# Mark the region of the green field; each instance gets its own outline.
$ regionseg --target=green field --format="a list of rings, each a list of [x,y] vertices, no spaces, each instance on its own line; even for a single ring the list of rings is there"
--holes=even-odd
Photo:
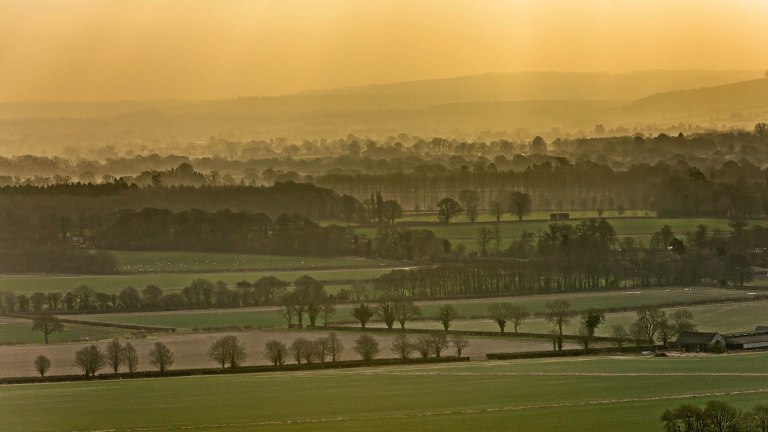
[[[659,416],[664,409],[684,403],[701,404],[710,399],[723,399],[744,409],[765,401],[768,394],[765,377],[766,354],[677,358],[589,358],[492,362],[266,374],[255,374],[4,386],[0,400],[0,422],[4,430],[24,432],[62,430],[123,430],[328,431],[488,431],[661,431]]]
[[[712,300],[727,300],[752,297],[747,291],[716,288],[672,288],[650,290],[539,296],[527,296],[499,299],[477,299],[460,301],[426,302],[420,304],[424,318],[436,317],[438,309],[446,302],[454,305],[462,318],[484,317],[488,315],[488,305],[493,302],[507,301],[523,305],[531,312],[543,312],[545,304],[553,299],[564,298],[569,300],[574,310],[584,310],[590,308],[633,307],[650,304],[683,303]],[[185,311],[169,313],[158,312],[88,315],[82,319],[115,323],[166,326],[189,329],[198,327],[252,326],[256,328],[283,327],[285,323],[279,316],[275,308],[259,308],[246,310],[238,309],[200,311]],[[737,303],[729,306],[741,308],[745,311],[739,319],[746,320],[755,320],[759,318],[760,307],[750,307],[753,303]],[[456,328],[494,330],[498,327],[489,321],[474,321],[458,324]],[[551,328],[542,320],[532,319],[522,327],[520,331],[534,331],[546,333]],[[337,306],[337,313],[333,316],[332,321],[354,321],[351,305]],[[407,324],[411,327],[436,327],[440,324],[434,321]],[[710,305],[713,311],[724,306],[718,305]],[[623,316],[622,314],[611,314],[610,317]],[[767,302],[755,302],[763,306]],[[625,316],[633,316],[628,312]]]
[[[646,243],[651,235],[666,225],[670,225],[677,236],[682,236],[688,231],[694,231],[700,225],[706,225],[711,230],[719,229],[728,230],[730,221],[726,219],[698,218],[672,219],[656,218],[617,218],[608,220],[616,230],[618,237],[633,237]],[[448,224],[437,223],[433,220],[429,225],[404,222],[399,225],[432,230],[436,236],[448,239],[457,243],[461,243],[471,250],[476,249],[477,229],[483,226],[489,226],[490,222],[467,223],[459,219],[455,222]],[[538,235],[547,231],[551,220],[523,220],[522,222],[514,221],[504,221],[500,224],[503,237],[506,241],[504,247],[508,246],[508,239],[519,238],[524,230]],[[356,233],[374,237],[378,228],[355,228]],[[753,224],[764,224],[766,221],[752,221]],[[570,224],[578,224],[579,220],[571,220]]]
[[[372,268],[389,265],[384,261],[352,257],[335,257],[329,258],[223,253],[191,252],[172,251],[168,252],[158,251],[111,251],[117,260],[120,272],[131,273],[141,273],[184,272],[193,273],[219,271],[243,271],[268,270],[272,269],[283,270],[341,269],[354,268]]]
[[[616,210],[607,210],[603,212],[603,217],[610,218],[619,218],[656,217],[656,212],[652,210],[627,210],[620,215]],[[407,212],[397,221],[406,223],[409,222],[417,222],[432,223],[437,222],[437,217],[435,212],[429,213],[419,213]],[[590,218],[595,218],[599,217],[597,210],[563,210],[568,213],[572,219]],[[524,217],[528,220],[544,220],[549,221],[551,213],[555,211],[538,211],[533,211]],[[481,211],[477,219],[480,222],[493,222],[497,219],[491,215],[489,211]],[[517,221],[517,217],[507,213],[502,216],[501,221]],[[457,222],[467,222],[470,220],[463,214],[454,219]]]
[[[0,317],[0,345],[5,344],[14,344],[43,343],[44,339],[42,333],[32,331],[32,320],[16,319],[4,317]],[[130,333],[130,330],[116,329],[101,327],[85,326],[66,324],[63,332],[58,332],[49,336],[49,342],[53,343],[72,342],[81,340],[83,338],[90,338],[93,340],[105,339]]]
[[[214,281],[222,281],[233,286],[237,282],[243,280],[254,281],[263,276],[274,276],[287,281],[292,281],[303,275],[309,275],[324,281],[366,279],[372,279],[392,269],[385,267],[372,269],[316,270],[239,272],[185,273],[134,274],[87,276],[72,276],[58,275],[30,276],[8,275],[0,276],[0,290],[10,290],[18,294],[30,294],[37,291],[44,292],[56,291],[65,292],[73,289],[80,285],[85,284],[97,290],[109,293],[116,292],[127,286],[142,288],[150,284],[158,285],[167,293],[181,290],[195,279],[202,278]]]

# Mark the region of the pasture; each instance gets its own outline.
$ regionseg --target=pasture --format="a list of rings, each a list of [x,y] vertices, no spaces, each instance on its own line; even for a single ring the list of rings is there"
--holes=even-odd
[[[44,337],[42,333],[32,331],[32,321],[26,319],[10,318],[4,316],[0,318],[0,345],[15,344],[43,343]],[[48,337],[51,344],[58,343],[79,341],[83,338],[88,338],[96,340],[129,334],[129,330],[113,328],[100,327],[66,324],[63,332],[54,333]]]
[[[683,237],[687,231],[695,231],[699,225],[705,225],[712,231],[719,229],[725,231],[729,229],[729,219],[701,218],[683,218],[679,219],[659,218],[613,218],[608,220],[616,231],[618,237],[632,237],[647,244],[651,235],[659,230],[665,225],[670,225],[675,235]],[[431,223],[420,224],[406,221],[398,222],[399,226],[428,229],[434,232],[436,236],[448,239],[454,242],[463,244],[471,251],[476,249],[477,230],[482,226],[490,227],[491,221],[483,221],[475,223],[468,223],[460,217],[453,222],[448,224],[439,223],[433,219]],[[548,220],[537,220],[525,219],[521,222],[505,220],[500,223],[502,237],[505,241],[501,249],[508,247],[509,240],[519,238],[524,230],[538,236],[545,233],[552,222]],[[377,228],[355,228],[355,233],[374,238]],[[562,221],[574,225],[578,224],[580,220]],[[751,221],[752,224],[762,224],[766,221]]]
[[[752,330],[758,325],[765,325],[768,320],[768,301],[756,301],[752,302],[713,304],[684,307],[694,313],[694,321],[699,331],[716,331],[725,333]],[[622,325],[627,329],[636,319],[636,314],[632,312],[607,313],[605,322],[596,329],[596,336],[611,336],[611,328],[615,325]],[[489,331],[499,331],[496,323],[489,319],[463,319],[455,322],[452,328],[456,330]],[[552,324],[540,317],[532,317],[525,321],[519,330],[523,332],[548,333],[552,328]],[[441,328],[440,323],[436,321],[419,320],[411,323],[410,328],[436,329]],[[571,334],[578,334],[580,323],[580,317],[575,315],[564,328],[564,333]],[[668,314],[683,307],[662,309]],[[383,323],[375,322],[370,326],[383,326]],[[512,329],[508,323],[507,331],[511,333]]]
[[[0,400],[0,424],[8,430],[30,432],[57,430],[174,430],[191,429],[207,431],[347,431],[436,430],[533,431],[552,430],[587,431],[619,430],[632,432],[662,430],[658,419],[663,409],[684,403],[701,404],[710,399],[722,399],[744,409],[765,401],[768,391],[764,367],[768,354],[754,354],[669,358],[600,357],[388,367],[265,374],[253,374],[4,386]]]
[[[385,261],[353,257],[305,257],[227,253],[170,251],[111,251],[117,260],[120,273],[155,273],[174,272],[197,273],[203,272],[289,270],[343,269],[360,268],[372,268],[390,265]]]
[[[525,306],[531,313],[544,312],[546,303],[555,299],[566,298],[571,304],[573,310],[584,310],[590,308],[634,307],[644,305],[699,302],[720,300],[725,301],[755,297],[749,291],[702,287],[694,288],[675,288],[653,289],[638,291],[619,291],[584,293],[576,293],[561,295],[538,295],[484,299],[450,300],[419,302],[424,320],[417,321],[407,324],[408,327],[436,327],[440,324],[433,320],[437,315],[439,307],[447,303],[455,306],[461,318],[467,319],[488,316],[488,306],[495,302],[510,302]],[[131,313],[96,314],[79,317],[88,320],[115,323],[164,326],[190,329],[196,327],[251,326],[255,328],[285,327],[285,321],[278,316],[277,307],[257,307],[251,308],[188,311]],[[353,305],[338,305],[332,321],[355,321],[352,312]],[[521,331],[539,331],[545,333],[552,327],[544,328],[533,318],[521,327]],[[496,331],[496,325],[488,320],[467,320],[468,325],[476,324],[483,330]],[[759,319],[755,315],[760,308],[753,310],[747,306],[753,303],[735,303],[733,307],[749,309],[749,313],[744,319]],[[715,310],[722,305],[711,305]],[[375,316],[372,325],[378,321]]]

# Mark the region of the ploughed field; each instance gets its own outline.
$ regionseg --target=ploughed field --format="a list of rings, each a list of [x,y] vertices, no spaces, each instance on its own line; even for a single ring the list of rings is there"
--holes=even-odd
[[[320,330],[312,331],[284,330],[255,330],[232,332],[193,333],[175,334],[158,334],[136,339],[125,337],[120,340],[133,344],[139,355],[139,370],[155,370],[148,362],[148,353],[156,341],[164,342],[174,353],[174,369],[199,368],[214,368],[219,366],[207,357],[207,349],[217,339],[226,334],[235,334],[244,345],[247,353],[247,358],[243,365],[264,365],[269,364],[263,353],[265,343],[272,339],[280,340],[288,346],[297,338],[315,339],[327,336],[328,332]],[[39,355],[46,355],[52,362],[48,375],[77,374],[83,373],[74,366],[75,352],[83,347],[93,343],[104,348],[108,339],[102,341],[44,345],[40,344],[32,345],[0,346],[0,377],[12,377],[35,376],[33,361]],[[533,339],[510,339],[474,337],[469,339],[470,345],[461,354],[476,359],[482,359],[487,352],[498,352],[548,351],[552,349],[552,344],[549,340]],[[336,332],[342,342],[343,348],[341,360],[359,360],[359,356],[353,351],[354,339],[360,336],[360,332]],[[377,358],[393,358],[398,356],[390,350],[393,340],[399,333],[392,334],[368,333],[379,341],[381,352]],[[451,346],[443,352],[443,356],[455,356],[455,350]],[[578,344],[567,342],[565,348],[579,348]],[[287,363],[295,363],[291,358]],[[101,373],[109,373],[105,368]],[[417,337],[409,334],[410,338]]]
[[[768,372],[764,371],[768,354],[750,354],[669,358],[613,357],[592,357],[421,365],[265,374],[248,374],[3,386],[0,401],[0,423],[4,430],[25,431],[71,430],[86,431],[108,430],[293,431],[389,431],[393,430],[490,431],[609,431],[661,431],[659,417],[664,409],[685,403],[700,404],[712,399],[724,400],[744,409],[765,401],[768,396]]]

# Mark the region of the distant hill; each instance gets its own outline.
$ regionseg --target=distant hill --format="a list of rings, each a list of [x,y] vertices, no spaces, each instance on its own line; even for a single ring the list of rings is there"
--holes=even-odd
[[[710,87],[660,93],[637,100],[623,112],[628,115],[643,115],[663,116],[667,118],[678,118],[710,116],[722,116],[734,114],[759,113],[768,112],[768,78],[762,78]]]
[[[579,73],[545,72],[494,73],[443,79],[435,79],[307,92],[302,95],[369,96],[390,100],[396,97],[408,104],[430,105],[434,104],[487,101],[507,101],[563,99],[588,99],[633,100],[657,93],[720,85],[757,78],[762,75],[763,71],[735,70],[711,71],[658,71],[652,70],[621,73]]]
[[[490,131],[516,132],[522,140],[535,133],[568,134],[594,130],[596,123],[607,127],[668,126],[682,122],[708,127],[749,126],[751,121],[768,119],[768,79],[761,78],[763,71],[644,71],[617,74],[536,72],[481,75],[317,91],[274,97],[248,97],[224,100],[73,103],[30,103],[0,104],[0,151],[25,152],[29,149],[86,145],[102,145],[109,142],[147,141],[159,139],[183,142],[207,140],[211,135],[236,140],[287,138],[334,138],[351,134],[373,137],[393,136],[401,132],[430,136],[476,137],[478,133]]]

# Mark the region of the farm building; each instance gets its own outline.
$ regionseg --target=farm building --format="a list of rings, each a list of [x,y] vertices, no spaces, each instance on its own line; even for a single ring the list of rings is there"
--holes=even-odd
[[[709,351],[716,347],[720,349],[725,349],[726,345],[725,340],[721,334],[716,332],[681,332],[678,337],[675,343],[679,348],[688,352],[694,352]]]
[[[730,334],[725,337],[726,347],[730,349],[739,349],[743,350],[754,349],[768,348],[768,328],[767,331],[759,331]],[[758,326],[758,330],[762,327]]]
[[[768,326],[756,326],[755,331],[756,332],[768,332]]]

